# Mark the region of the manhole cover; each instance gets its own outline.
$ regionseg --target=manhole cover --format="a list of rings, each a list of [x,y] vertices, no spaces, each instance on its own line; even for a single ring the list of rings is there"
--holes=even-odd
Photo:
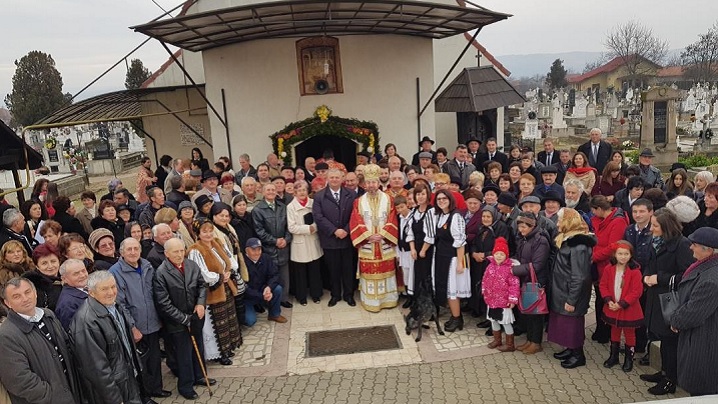
[[[306,357],[315,357],[350,354],[357,353],[397,349],[401,349],[401,345],[395,327],[392,325],[379,326],[345,329],[325,331],[307,332],[307,342]]]

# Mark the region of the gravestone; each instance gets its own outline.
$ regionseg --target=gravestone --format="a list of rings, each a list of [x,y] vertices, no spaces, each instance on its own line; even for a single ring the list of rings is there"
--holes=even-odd
[[[692,90],[691,90],[686,98],[683,102],[683,111],[686,112],[691,112],[695,111],[696,107],[696,98],[693,94]]]
[[[523,139],[541,139],[541,134],[539,130],[539,120],[535,119],[525,121],[524,133],[523,131],[522,136]]]
[[[598,116],[598,128],[601,130],[602,134],[606,134],[609,132],[610,118],[609,116],[605,115],[602,115]]]
[[[588,101],[585,98],[581,97],[577,97],[575,106],[574,106],[572,114],[572,117],[577,118],[586,118]]]
[[[555,95],[552,104],[552,116],[551,114],[552,127],[558,129],[563,129],[568,128],[563,116],[563,109],[561,101],[561,96]]]
[[[654,165],[660,168],[665,168],[677,161],[678,155],[676,135],[677,109],[677,100],[681,98],[680,92],[667,86],[660,86],[641,93],[642,107],[642,115],[640,145],[650,149],[655,153]]]
[[[541,119],[546,119],[550,118],[551,114],[551,104],[546,102],[541,102],[538,107],[538,118]]]
[[[596,104],[592,101],[587,104],[586,115],[587,118],[595,118],[596,116]]]

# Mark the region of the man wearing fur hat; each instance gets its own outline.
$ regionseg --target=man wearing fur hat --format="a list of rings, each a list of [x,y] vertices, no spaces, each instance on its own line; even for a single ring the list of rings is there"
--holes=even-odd
[[[398,295],[395,265],[395,248],[398,242],[397,215],[390,196],[379,190],[380,178],[380,167],[370,163],[364,171],[366,193],[355,200],[350,221],[350,234],[353,244],[359,251],[360,288],[361,304],[368,311],[377,312],[384,308],[392,308],[396,306],[398,301]]]

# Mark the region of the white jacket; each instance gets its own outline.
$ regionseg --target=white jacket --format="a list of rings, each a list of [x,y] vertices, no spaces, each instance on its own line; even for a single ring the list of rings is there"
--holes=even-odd
[[[316,231],[316,224],[311,225],[306,225],[304,219],[305,214],[312,212],[313,203],[313,199],[309,198],[304,208],[295,197],[287,207],[287,214],[288,230],[293,236],[290,252],[290,260],[294,262],[305,263],[313,261],[323,256],[323,251],[321,248],[318,234]],[[313,226],[315,231],[312,235],[309,229]]]

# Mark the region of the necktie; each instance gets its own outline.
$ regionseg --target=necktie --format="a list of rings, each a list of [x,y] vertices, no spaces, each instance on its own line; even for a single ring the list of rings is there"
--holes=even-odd
[[[489,153],[489,160],[491,161],[493,158],[493,153]]]
[[[593,154],[594,162],[597,158],[598,151],[598,147],[597,145],[593,145]]]
[[[552,158],[552,153],[547,153],[546,162],[546,166],[551,165],[551,163],[550,163],[552,159],[551,156]]]
[[[274,210],[274,204],[272,203],[270,203],[268,204],[270,209],[273,210]]]
[[[337,192],[332,193],[334,194],[334,198],[337,203],[341,202],[340,201],[340,194],[341,193]]]

